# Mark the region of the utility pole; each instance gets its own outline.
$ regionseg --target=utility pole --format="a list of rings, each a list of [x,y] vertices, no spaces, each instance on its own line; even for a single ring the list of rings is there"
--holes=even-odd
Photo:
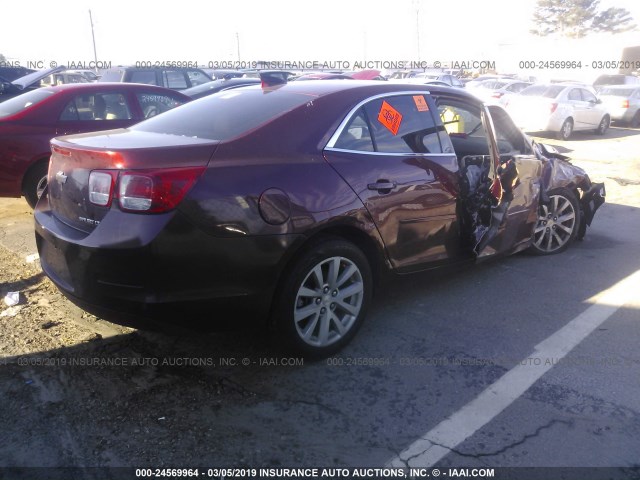
[[[419,14],[420,10],[420,0],[414,0],[414,4],[416,8],[416,26],[417,48],[417,57],[418,55],[417,61],[419,62],[421,61],[420,36]]]
[[[95,64],[94,69],[97,73],[98,72],[98,68],[97,66],[98,64],[96,46],[94,30],[94,25],[92,19],[92,15],[91,10],[89,10],[89,14],[91,26],[92,38],[93,42],[94,58]]]
[[[240,45],[239,34],[240,33],[236,32],[237,50],[238,61],[240,62],[241,58],[240,53]]]

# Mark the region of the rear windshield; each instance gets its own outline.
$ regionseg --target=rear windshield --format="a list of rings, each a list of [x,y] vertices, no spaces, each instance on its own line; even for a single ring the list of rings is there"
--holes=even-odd
[[[547,98],[554,98],[558,96],[566,87],[564,86],[550,85],[535,85],[526,88],[520,92],[520,95],[531,96],[539,96]]]
[[[32,106],[41,102],[52,95],[54,95],[53,91],[46,89],[38,89],[20,95],[0,103],[0,118],[8,117],[25,110]]]
[[[623,97],[628,97],[632,96],[634,92],[634,88],[611,88],[603,87],[598,94],[603,95],[609,95]]]
[[[225,91],[194,101],[133,126],[131,130],[168,134],[223,141],[239,136],[271,120],[310,101],[314,98],[304,94],[276,91],[264,91],[259,86]]]

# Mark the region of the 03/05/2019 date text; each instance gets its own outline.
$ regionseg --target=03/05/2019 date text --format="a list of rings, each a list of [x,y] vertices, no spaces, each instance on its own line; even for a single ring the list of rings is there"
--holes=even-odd
[[[597,70],[616,69],[640,69],[640,60],[631,60],[627,61],[621,60],[595,60],[590,62],[586,62],[579,60],[521,60],[518,65],[520,69],[536,69],[540,70],[551,69],[593,69]]]

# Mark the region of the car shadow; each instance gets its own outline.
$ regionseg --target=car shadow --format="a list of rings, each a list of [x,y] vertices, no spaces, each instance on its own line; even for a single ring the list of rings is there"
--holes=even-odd
[[[263,332],[238,332],[175,334],[141,331],[94,340],[62,348],[3,358],[0,364],[0,391],[5,399],[0,414],[5,442],[0,465],[55,466],[169,466],[193,464],[269,467],[286,465],[381,466],[433,426],[467,403],[534,350],[535,346],[589,307],[589,299],[640,269],[640,257],[629,254],[635,233],[611,226],[640,213],[628,206],[604,204],[583,241],[557,256],[514,255],[455,272],[434,271],[395,279],[381,286],[359,335],[343,351],[326,360],[311,362],[283,351],[276,335],[267,340]],[[419,359],[441,359],[441,364],[419,364]],[[540,307],[544,304],[555,306],[546,311]],[[470,362],[455,365],[454,359]],[[38,457],[27,454],[38,450]]]
[[[44,276],[44,272],[40,272],[27,278],[12,282],[4,283],[0,284],[0,298],[3,298],[7,293],[12,292],[28,292],[35,285],[39,284],[43,280]]]

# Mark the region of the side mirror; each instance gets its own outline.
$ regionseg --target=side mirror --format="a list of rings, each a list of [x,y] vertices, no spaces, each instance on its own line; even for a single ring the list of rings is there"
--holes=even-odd
[[[595,103],[597,104],[601,104],[603,103],[601,99],[599,98],[598,98]]]

